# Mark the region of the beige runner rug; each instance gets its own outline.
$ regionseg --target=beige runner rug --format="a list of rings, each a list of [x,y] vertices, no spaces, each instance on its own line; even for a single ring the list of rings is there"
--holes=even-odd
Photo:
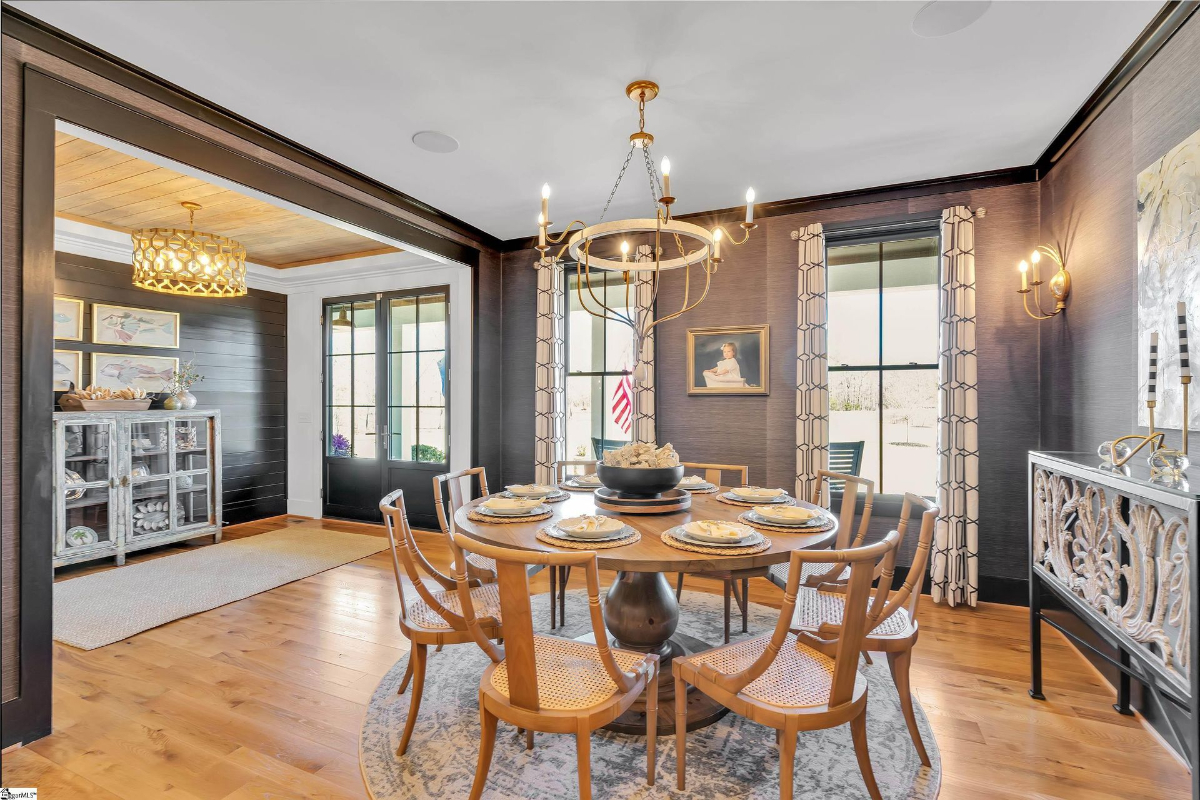
[[[224,542],[182,554],[167,556],[57,583],[53,597],[54,639],[85,650],[98,648],[183,617],[212,609],[380,552],[388,547],[386,537],[346,533],[301,526]]]

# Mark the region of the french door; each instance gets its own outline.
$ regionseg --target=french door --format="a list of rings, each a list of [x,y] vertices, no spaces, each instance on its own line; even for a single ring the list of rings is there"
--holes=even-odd
[[[330,299],[324,301],[324,468],[323,513],[327,516],[373,522],[382,521],[378,506],[381,497],[394,489],[403,488],[410,522],[423,527],[437,526],[432,489],[432,476],[449,470],[449,287],[441,286],[379,294]]]

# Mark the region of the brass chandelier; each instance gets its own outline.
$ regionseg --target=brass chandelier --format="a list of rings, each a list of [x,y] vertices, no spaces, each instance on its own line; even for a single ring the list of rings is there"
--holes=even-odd
[[[246,295],[246,250],[239,242],[221,235],[194,230],[194,214],[203,207],[193,202],[182,202],[182,206],[189,212],[188,229],[166,228],[149,228],[134,231],[131,235],[133,246],[133,282],[136,287],[169,294],[216,297],[236,297]]]
[[[543,185],[537,249],[543,262],[561,260],[566,253],[576,262],[576,289],[581,307],[591,315],[628,326],[633,333],[635,362],[643,363],[643,347],[649,333],[660,324],[693,310],[705,299],[720,262],[722,241],[735,245],[743,244],[757,225],[753,220],[754,189],[746,192],[746,214],[740,239],[732,239],[721,225],[710,229],[672,218],[671,207],[677,199],[671,195],[669,158],[661,159],[661,177],[649,153],[655,137],[645,130],[645,106],[660,93],[657,83],[641,79],[626,86],[626,95],[638,105],[639,129],[629,136],[630,148],[597,224],[590,225],[575,219],[558,235],[550,235],[549,184]],[[605,216],[631,162],[640,149],[648,176],[654,213],[652,217],[605,221]],[[662,271],[684,269],[683,301],[678,310],[652,320],[649,309],[655,308]],[[592,271],[622,273],[625,286],[624,313],[599,300],[592,288]],[[630,275],[649,281],[651,303],[641,314],[630,309]],[[703,287],[694,300],[690,269],[699,265],[704,275]],[[631,261],[629,237],[651,238],[654,244],[640,246]],[[551,245],[562,245],[553,256],[547,255]],[[646,377],[635,372],[636,381]]]

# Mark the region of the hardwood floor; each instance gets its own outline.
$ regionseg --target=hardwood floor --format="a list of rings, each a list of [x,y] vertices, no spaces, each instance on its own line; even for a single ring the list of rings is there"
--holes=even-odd
[[[55,644],[53,735],[3,755],[2,786],[39,788],[47,798],[177,798],[181,800],[239,800],[258,797],[365,798],[356,747],[363,709],[380,677],[402,656],[405,646],[394,623],[399,607],[387,552],[382,553],[88,652]],[[1188,798],[1188,773],[1134,720],[1114,713],[1112,690],[1056,632],[1045,630],[1045,703],[1027,697],[1027,616],[1024,609],[988,604],[972,611],[925,604],[922,610],[922,635],[914,653],[913,686],[933,726],[943,765],[942,800],[1042,798]],[[291,524],[286,517],[229,528],[227,538],[253,535]],[[750,599],[777,606],[782,592],[764,580],[754,580]],[[438,567],[448,562],[440,535],[417,534]],[[326,520],[324,528],[382,535],[382,528]],[[204,541],[129,556],[130,563],[204,545]],[[719,591],[719,581],[689,580],[685,591]],[[108,568],[102,563],[75,568],[60,579]],[[547,590],[543,572],[535,586]]]

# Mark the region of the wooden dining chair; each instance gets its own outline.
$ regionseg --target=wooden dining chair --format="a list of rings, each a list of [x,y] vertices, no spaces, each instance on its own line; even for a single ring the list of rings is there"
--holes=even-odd
[[[864,542],[871,518],[874,496],[874,481],[858,476],[819,469],[810,501],[814,505],[830,508],[834,486],[841,485],[842,497],[838,516],[839,528],[833,547],[838,550],[858,547]],[[843,581],[848,578],[848,571],[840,567],[806,562],[800,581],[800,586],[815,586],[819,584]],[[789,577],[789,563],[771,566],[767,578],[781,589],[786,587]],[[859,494],[864,495],[862,512],[857,528],[854,524]]]
[[[931,764],[916,723],[912,700],[910,681],[911,654],[919,633],[917,615],[923,578],[928,564],[939,509],[931,500],[912,494],[905,494],[896,532],[899,547],[905,538],[913,508],[922,508],[919,538],[912,562],[902,586],[893,592],[891,581],[880,580],[868,613],[863,650],[886,653],[909,732],[921,761],[926,767]],[[796,599],[796,608],[791,626],[793,631],[815,634],[823,630],[832,632],[841,625],[845,614],[845,586],[840,584],[826,584],[815,588],[800,587]]]
[[[545,552],[511,549],[482,544],[456,532],[453,538],[457,582],[465,621],[478,644],[493,662],[484,672],[480,684],[481,743],[476,773],[470,794],[471,800],[481,797],[493,755],[498,718],[526,730],[526,747],[532,749],[534,731],[575,734],[580,799],[591,800],[590,732],[618,718],[646,691],[647,784],[654,785],[657,714],[658,655],[610,648],[600,606],[597,559],[595,551]],[[585,573],[594,643],[532,633],[527,567],[536,564],[554,568],[564,565],[580,567]],[[497,564],[502,620],[503,647],[492,642],[488,629],[475,618],[475,594],[463,565],[466,551],[492,558]]]
[[[676,697],[684,697],[688,684],[747,719],[779,730],[781,800],[793,798],[793,775],[798,732],[833,728],[849,721],[855,752],[866,788],[873,800],[882,800],[871,766],[866,737],[867,680],[857,671],[858,657],[867,627],[868,601],[876,567],[890,582],[900,535],[893,531],[876,544],[846,550],[792,551],[789,575],[779,619],[772,633],[672,660]],[[803,566],[807,562],[829,565],[848,564],[850,574],[845,584],[843,619],[834,633],[822,626],[817,633],[789,633]],[[676,704],[677,787],[685,789],[686,763],[686,703]]]
[[[475,637],[462,614],[461,597],[455,579],[440,572],[424,557],[416,543],[406,516],[403,490],[395,490],[380,501],[391,552],[393,569],[400,601],[399,628],[411,645],[407,668],[398,693],[403,695],[411,679],[412,691],[408,715],[397,755],[402,756],[406,753],[421,703],[426,669],[427,647],[470,643]],[[499,592],[496,583],[481,585],[472,580],[468,591],[478,615],[474,623],[481,637],[499,637],[501,609]],[[424,583],[422,572],[443,589],[432,592]],[[405,578],[418,596],[410,601],[406,596]]]
[[[703,576],[723,580],[724,616],[724,643],[730,642],[731,612],[731,597],[737,604],[742,616],[742,633],[748,632],[748,591],[750,578],[768,575],[767,567],[742,570],[696,573]],[[748,484],[748,466],[682,462],[687,471],[702,470],[705,481],[718,487],[729,485],[744,486]],[[676,600],[680,599],[682,594],[685,574],[681,572],[677,574],[676,587]],[[726,483],[723,478],[724,473],[730,473],[736,483]]]
[[[556,603],[558,624],[565,625],[565,602],[568,582],[570,575],[570,565],[550,569],[551,626],[552,631],[556,626]],[[584,474],[595,471],[598,462],[594,460],[563,460],[555,463],[554,467],[555,483],[560,484],[572,474]]]

